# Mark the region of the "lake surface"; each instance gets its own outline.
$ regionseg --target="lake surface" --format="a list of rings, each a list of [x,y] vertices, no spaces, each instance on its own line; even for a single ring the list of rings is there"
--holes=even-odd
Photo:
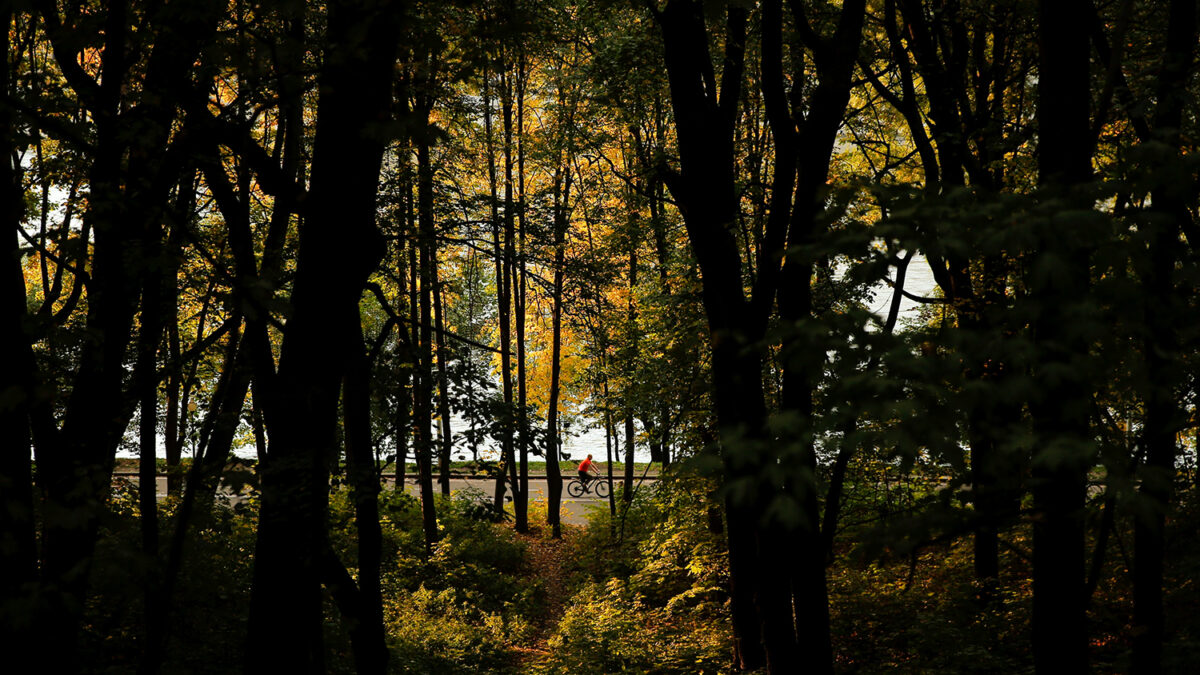
[[[563,441],[563,454],[570,457],[569,461],[576,462],[591,453],[598,461],[605,462],[606,454],[605,434],[602,427],[589,429],[577,434],[568,434]],[[932,273],[924,256],[918,254],[910,264],[904,289],[915,295],[922,296],[932,295],[935,284]],[[881,285],[877,290],[871,309],[879,316],[885,316],[891,302],[892,292],[886,285]],[[903,330],[903,319],[914,317],[921,304],[905,298],[901,302],[900,322],[896,329]],[[481,447],[481,458],[494,461],[499,455],[498,447]],[[234,450],[234,454],[243,458],[255,458],[255,448],[251,445]],[[642,445],[635,450],[635,460],[639,462],[649,462],[649,450]],[[463,425],[462,420],[451,417],[452,434],[456,435]],[[455,449],[454,458],[470,459],[470,451]],[[135,457],[137,453],[119,452],[119,457]],[[159,457],[165,457],[165,452],[160,439]],[[614,447],[615,456],[622,451],[619,447]],[[641,426],[637,424],[636,433],[642,433]]]

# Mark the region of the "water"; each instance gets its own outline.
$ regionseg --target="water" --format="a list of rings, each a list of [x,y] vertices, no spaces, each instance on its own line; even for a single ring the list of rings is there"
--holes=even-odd
[[[919,297],[931,297],[936,285],[931,268],[923,255],[917,253],[910,263],[907,271],[904,290]],[[875,299],[871,307],[872,312],[882,318],[886,318],[892,300],[893,290],[884,283],[876,287]],[[897,331],[902,330],[905,318],[914,318],[923,304],[905,297],[901,299],[899,315],[897,323]],[[894,270],[891,275],[894,279]]]
[[[597,425],[577,434],[569,432],[563,440],[564,461],[578,462],[591,453],[598,461],[606,461],[606,448],[605,433],[602,426]],[[931,270],[924,256],[917,254],[911,263],[907,272],[905,290],[915,295],[928,297],[932,295],[935,284]],[[882,284],[878,289],[871,309],[877,315],[885,317],[891,302],[892,289]],[[897,329],[902,331],[904,318],[914,317],[922,305],[905,297],[901,301],[900,318]],[[499,456],[499,448],[493,444],[480,447],[480,457],[494,462]],[[234,450],[234,455],[248,460],[257,456],[253,445],[245,445]],[[635,462],[649,462],[649,449],[640,444],[635,448]],[[465,424],[461,419],[451,417],[451,431],[456,437]],[[452,457],[456,459],[471,459],[471,451],[456,447]],[[623,446],[614,445],[614,458],[623,457]],[[160,437],[158,456],[165,458],[165,450]],[[125,451],[117,454],[121,457],[135,457],[137,453]],[[642,433],[641,425],[636,425],[636,433]],[[435,438],[437,433],[436,426],[431,426]]]

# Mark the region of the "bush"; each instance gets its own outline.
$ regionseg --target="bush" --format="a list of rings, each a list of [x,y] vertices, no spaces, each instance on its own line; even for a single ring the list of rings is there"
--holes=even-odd
[[[386,619],[394,668],[400,672],[501,672],[513,668],[513,647],[528,640],[533,631],[526,617],[543,606],[535,583],[529,579],[524,545],[509,528],[494,523],[494,511],[478,491],[463,491],[437,501],[441,538],[426,559],[418,500],[405,496],[390,498],[385,537],[395,555],[385,561],[383,575]]]
[[[237,511],[218,500],[206,527],[192,535],[173,596],[172,628],[164,672],[239,672],[243,666],[242,649],[246,632],[255,534],[256,512],[252,504]],[[126,483],[114,492],[104,516],[90,579],[92,591],[85,613],[85,627],[83,637],[84,660],[90,673],[131,672],[136,669],[141,650],[144,580],[154,567],[141,550],[137,489]],[[159,504],[160,527],[163,539],[172,535],[178,500],[168,499]]]
[[[722,536],[709,530],[705,517],[710,485],[694,477],[664,477],[653,491],[641,490],[628,510],[613,520],[606,509],[595,513],[584,534],[576,542],[574,556],[585,582],[570,602],[549,644],[550,654],[541,667],[545,673],[600,672],[695,673],[718,672],[728,665],[730,649],[726,585],[727,575]]]
[[[478,495],[462,494],[438,502],[442,538],[426,558],[419,500],[404,493],[386,490],[378,496],[384,543],[383,590],[393,669],[398,672],[503,672],[513,669],[515,646],[528,642],[533,632],[527,617],[544,606],[524,560],[524,545],[508,528],[489,522],[493,517]],[[165,672],[241,672],[250,597],[258,502],[253,497],[235,510],[219,501],[206,528],[192,536],[174,597],[175,615]],[[93,673],[132,672],[138,665],[142,624],[142,580],[151,568],[141,551],[137,490],[127,484],[114,495],[104,520],[92,577],[93,594],[89,601],[83,645]],[[339,556],[356,576],[357,538],[353,501],[348,490],[337,489],[330,492],[330,540]],[[339,611],[327,596],[325,604],[329,672],[353,672],[348,633]],[[178,502],[169,499],[159,503],[163,537],[169,536]]]
[[[492,673],[510,671],[514,665],[510,646],[527,638],[530,632],[529,624],[523,617],[511,613],[482,611],[453,589],[434,591],[422,586],[415,591],[389,594],[385,612],[393,670],[399,672]]]
[[[728,665],[728,625],[703,612],[682,608],[663,608],[650,606],[632,589],[631,585],[618,579],[610,579],[605,585],[590,583],[576,594],[549,642],[550,657],[541,665],[541,673],[564,674],[580,672],[715,673]]]

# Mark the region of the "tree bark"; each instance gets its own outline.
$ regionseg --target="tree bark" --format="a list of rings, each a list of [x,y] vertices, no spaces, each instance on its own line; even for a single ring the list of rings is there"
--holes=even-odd
[[[6,366],[0,370],[0,647],[10,650],[23,649],[29,638],[28,629],[21,626],[15,609],[27,586],[38,578],[31,456],[32,437],[30,411],[34,403],[34,378],[36,370],[30,339],[26,332],[29,319],[18,232],[24,216],[24,197],[19,165],[6,159],[15,156],[16,144],[13,111],[9,105],[0,105],[0,154],[7,160],[0,163],[0,317],[0,353],[5,354]],[[0,37],[0,54],[5,55],[0,67],[0,93],[10,95],[10,29],[13,17],[11,5],[6,4],[0,15],[5,32]]]
[[[566,234],[569,223],[571,180],[569,161],[561,158],[570,156],[570,140],[559,153],[560,160],[554,176],[554,201],[553,264],[551,376],[547,412],[547,431],[546,464],[548,491],[547,521],[552,529],[552,536],[557,539],[561,537],[560,513],[563,482],[559,461],[560,451],[560,430],[558,424],[558,403],[560,386],[561,330],[563,283],[565,262]]]
[[[499,186],[496,165],[496,156],[492,125],[492,100],[490,96],[490,71],[485,69],[483,81],[483,112],[487,150],[494,260],[497,291],[498,322],[501,356],[501,381],[504,406],[501,412],[501,456],[495,484],[494,509],[502,514],[510,471],[515,475],[513,425],[513,388],[511,358],[511,266],[509,262],[512,246],[506,237],[502,238],[502,224],[500,214]]]
[[[519,248],[517,278],[517,329],[519,386],[518,401],[521,412],[521,429],[522,437],[519,444],[518,503],[514,508],[518,515],[517,519],[518,531],[522,520],[528,525],[529,473],[528,464],[532,441],[530,431],[530,423],[527,406],[527,374],[525,362],[525,337],[527,282],[526,242],[527,220],[525,185],[526,138],[525,133],[525,94],[529,73],[524,46],[518,46],[518,61],[515,76],[517,168],[517,216],[519,232]]]
[[[1163,599],[1166,516],[1173,500],[1178,449],[1177,435],[1186,424],[1186,415],[1177,402],[1180,388],[1178,329],[1176,263],[1180,255],[1180,233],[1191,216],[1186,204],[1187,192],[1196,186],[1167,183],[1163,178],[1174,175],[1168,167],[1151,166],[1146,169],[1158,173],[1163,183],[1154,190],[1146,224],[1139,223],[1139,230],[1145,227],[1149,236],[1149,263],[1143,276],[1146,329],[1142,349],[1146,363],[1147,390],[1143,395],[1145,410],[1142,444],[1146,453],[1146,463],[1140,474],[1140,494],[1145,500],[1135,519],[1133,582],[1134,587],[1133,656],[1131,672],[1145,675],[1161,672],[1165,621]],[[1197,33],[1197,10],[1195,2],[1173,0],[1169,3],[1166,43],[1156,96],[1154,131],[1171,150],[1170,161],[1181,161],[1183,112],[1188,101],[1187,81],[1192,71]]]
[[[446,345],[443,317],[443,291],[439,277],[436,259],[433,268],[434,313],[438,367],[438,417],[440,425],[439,466],[439,485],[443,495],[449,498],[450,490],[451,458],[453,441],[451,430],[449,399],[448,366],[450,355]]]
[[[427,554],[431,554],[433,545],[439,538],[433,489],[432,468],[434,450],[431,430],[432,418],[433,373],[432,368],[432,317],[431,305],[436,255],[436,243],[433,218],[432,187],[433,176],[429,153],[429,138],[417,138],[418,169],[418,213],[419,229],[416,241],[419,253],[419,339],[417,345],[417,373],[414,391],[414,415],[416,427],[414,452],[418,467],[418,479],[421,498],[423,527]],[[427,109],[423,116],[428,119]]]
[[[327,547],[329,467],[336,451],[337,402],[358,318],[358,300],[367,277],[382,257],[385,243],[375,226],[377,181],[386,139],[381,135],[390,117],[392,74],[398,35],[399,3],[380,5],[348,1],[328,5],[326,60],[321,74],[310,188],[303,215],[290,318],[285,328],[278,372],[269,388],[266,420],[272,447],[262,467],[262,501],[255,558],[247,650],[248,669],[299,672],[322,671],[324,663],[320,584]]]
[[[885,24],[894,60],[900,65],[902,94],[890,97],[907,122],[923,163],[926,195],[936,196],[964,190],[970,180],[975,191],[990,191],[999,188],[1003,171],[991,172],[991,148],[1003,146],[1005,93],[1010,83],[1025,79],[1009,72],[1012,65],[1006,38],[1021,15],[1006,8],[986,15],[965,16],[964,7],[957,4],[936,10],[918,0],[899,0],[906,38],[902,40],[895,22],[896,0],[885,3]],[[1020,407],[997,402],[994,397],[986,397],[967,412],[966,425],[970,456],[970,477],[975,515],[974,538],[974,565],[976,578],[990,587],[996,583],[999,573],[999,528],[1017,512],[1018,498],[1009,458],[1003,455],[1002,446],[1020,417]],[[1008,306],[1001,258],[993,254],[982,255],[983,278],[971,275],[972,257],[956,253],[930,254],[929,260],[944,296],[955,308],[959,329],[991,341],[1004,339],[1003,308]],[[995,353],[965,354],[964,377],[1000,390],[1009,370]],[[923,81],[929,105],[929,133],[917,106],[915,75]],[[991,59],[986,58],[981,41],[991,41]]]
[[[666,176],[684,219],[701,274],[704,306],[711,336],[714,399],[726,481],[755,486],[748,497],[726,497],[733,622],[737,665],[745,670],[766,666],[770,672],[793,672],[803,660],[823,673],[833,669],[815,483],[811,479],[816,457],[810,442],[791,465],[794,470],[783,484],[769,477],[779,458],[766,429],[767,414],[761,367],[763,339],[773,303],[777,300],[784,321],[811,321],[811,263],[784,250],[811,243],[835,136],[845,109],[865,13],[864,1],[844,2],[834,36],[822,39],[808,24],[801,4],[791,3],[793,18],[815,60],[820,78],[802,119],[792,119],[783,90],[780,2],[767,3],[763,10],[763,91],[777,152],[773,197],[750,297],[744,292],[742,264],[734,234],[738,211],[733,170],[733,140],[745,46],[745,13],[734,6],[727,10],[721,87],[708,55],[705,15],[700,3],[670,2],[657,16],[662,33],[679,149],[680,173]],[[782,409],[794,412],[807,426],[818,372],[805,362],[786,364]],[[779,498],[794,504],[809,527],[799,529],[764,519],[767,506]],[[793,211],[792,175],[799,172]],[[796,71],[793,86],[799,87],[805,73]]]
[[[680,158],[680,173],[670,175],[667,182],[681,212],[702,277],[702,299],[709,327],[712,358],[714,400],[726,482],[743,478],[752,473],[751,444],[763,436],[766,417],[759,364],[750,347],[754,340],[748,333],[748,304],[742,290],[741,263],[731,229],[738,215],[733,172],[733,130],[742,77],[746,14],[737,7],[727,9],[725,44],[726,54],[719,99],[715,74],[708,53],[708,35],[701,3],[674,0],[656,15],[662,37]],[[751,507],[731,497],[727,499],[732,621],[734,633],[735,666],[745,671],[767,666],[762,640],[762,617],[756,609],[758,563],[755,539],[756,518]]]
[[[397,348],[403,356],[399,377],[399,401],[396,414],[396,460],[393,488],[403,491],[405,485],[409,442],[412,435],[412,413],[415,403],[413,373],[416,359],[415,346],[418,339],[415,321],[410,327],[397,326]],[[397,244],[398,268],[395,273],[398,283],[398,295],[402,300],[401,312],[408,316],[417,317],[417,305],[412,298],[412,291],[417,287],[415,265],[410,261],[415,240],[411,235],[416,230],[411,161],[407,148],[402,147],[397,152],[397,160],[401,163],[402,191],[404,198],[404,235]]]
[[[378,500],[380,482],[372,440],[370,412],[370,361],[362,338],[361,325],[352,345],[351,360],[344,382],[343,403],[347,466],[355,509],[355,519],[358,543],[358,591],[353,613],[349,618],[356,668],[359,675],[376,674],[381,675],[387,671],[388,654],[383,615],[382,585],[380,576],[383,551],[383,539]]]
[[[158,388],[157,357],[166,318],[163,311],[164,281],[163,268],[168,265],[162,257],[161,234],[148,238],[145,252],[149,267],[144,275],[135,371],[134,376],[140,410],[139,429],[139,500],[142,552],[149,567],[143,581],[144,637],[146,645],[160,645],[163,641],[160,634],[164,627],[162,616],[164,608],[160,601],[163,585],[161,559],[159,552],[159,522],[157,506],[157,436]],[[146,673],[158,673],[158,659],[148,650],[152,657],[145,662],[153,665],[140,671]]]
[[[1055,264],[1057,272],[1034,280],[1030,293],[1041,302],[1034,324],[1034,337],[1039,346],[1043,397],[1033,408],[1033,423],[1039,446],[1033,458],[1032,487],[1037,518],[1034,523],[1032,640],[1036,672],[1050,674],[1087,672],[1087,638],[1084,590],[1086,474],[1091,462],[1089,423],[1090,395],[1080,363],[1088,355],[1088,339],[1061,317],[1088,294],[1088,253],[1069,241],[1074,238],[1068,229],[1082,227],[1078,220],[1043,224],[1043,242],[1032,266]],[[1084,0],[1057,1],[1043,0],[1039,3],[1038,158],[1039,181],[1048,196],[1086,210],[1091,200],[1071,191],[1091,178],[1089,123],[1089,44],[1086,32],[1078,30],[1078,18],[1088,10]]]
[[[519,533],[528,531],[528,497],[522,486],[528,484],[527,473],[529,430],[528,412],[526,406],[525,301],[524,229],[518,242],[516,228],[516,210],[514,200],[514,171],[517,149],[514,145],[514,75],[505,60],[505,67],[501,74],[502,85],[501,98],[504,151],[504,222],[510,301],[514,317],[516,361],[516,447],[510,461],[513,493],[514,527]],[[522,248],[519,255],[516,249],[519,242]],[[518,72],[515,77],[522,77]]]

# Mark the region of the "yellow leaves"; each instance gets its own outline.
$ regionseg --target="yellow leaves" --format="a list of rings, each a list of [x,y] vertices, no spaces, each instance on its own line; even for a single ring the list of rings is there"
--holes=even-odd
[[[87,47],[80,51],[77,57],[77,62],[90,77],[99,78],[102,66],[103,48]]]

